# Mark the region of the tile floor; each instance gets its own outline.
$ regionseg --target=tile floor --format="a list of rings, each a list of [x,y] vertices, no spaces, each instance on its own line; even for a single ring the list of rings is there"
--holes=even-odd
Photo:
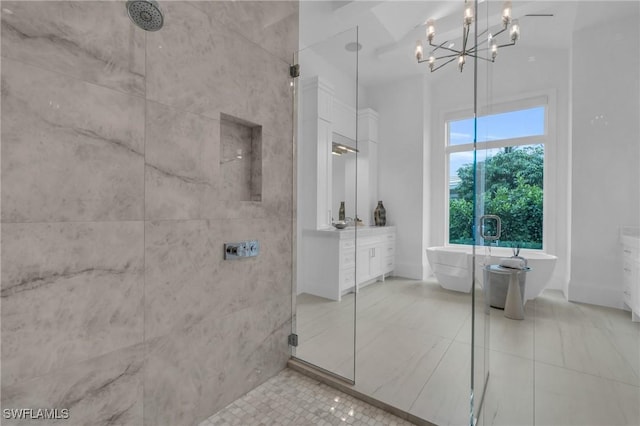
[[[305,376],[290,369],[285,369],[277,375],[234,402],[205,421],[201,422],[199,426],[217,426],[226,425],[253,426],[263,425],[267,426],[286,425],[300,426],[311,425],[340,425],[344,424],[370,426],[411,425],[410,423]]]
[[[545,291],[542,296],[526,304],[524,321],[506,319],[501,310],[490,308],[490,348],[485,352],[480,344],[477,351],[477,365],[487,364],[490,370],[490,381],[479,425],[573,425],[577,426],[640,425],[640,324],[632,323],[629,312],[595,306],[566,302],[559,291]],[[439,425],[468,425],[470,358],[470,295],[443,290],[437,283],[398,279],[390,279],[365,287],[357,295],[357,323],[355,389]],[[298,296],[297,332],[300,340],[297,357],[350,378],[354,377],[354,310],[353,295],[347,295],[340,303],[305,295]]]

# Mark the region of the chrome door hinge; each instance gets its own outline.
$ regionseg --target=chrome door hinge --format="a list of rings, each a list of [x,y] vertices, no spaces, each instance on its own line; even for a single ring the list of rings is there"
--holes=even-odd
[[[298,335],[296,334],[290,334],[288,337],[288,343],[290,346],[297,347],[298,345]]]
[[[290,77],[295,78],[299,77],[300,75],[300,65],[298,64],[294,64],[296,65],[291,65],[289,70],[290,72]]]

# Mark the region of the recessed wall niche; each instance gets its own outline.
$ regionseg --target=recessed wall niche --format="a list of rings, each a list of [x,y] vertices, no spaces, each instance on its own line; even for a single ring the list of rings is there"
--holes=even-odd
[[[221,196],[222,200],[245,201],[262,201],[262,126],[227,114],[220,114],[220,167],[222,187]]]

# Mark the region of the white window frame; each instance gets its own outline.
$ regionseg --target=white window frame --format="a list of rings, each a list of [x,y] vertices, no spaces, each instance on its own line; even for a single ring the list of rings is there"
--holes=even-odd
[[[493,104],[488,108],[480,108],[479,116],[491,115],[539,107],[545,107],[544,124],[544,134],[524,137],[489,141],[476,143],[476,150],[494,149],[499,148],[541,144],[544,148],[543,186],[543,238],[541,251],[546,252],[554,251],[555,246],[551,236],[555,234],[555,221],[550,219],[550,212],[555,210],[556,188],[549,184],[556,181],[556,171],[555,120],[555,92],[547,92]],[[445,246],[460,246],[456,244],[451,244],[449,240],[449,218],[450,192],[449,188],[450,166],[450,154],[460,152],[473,152],[474,147],[473,143],[449,145],[449,122],[473,118],[473,109],[465,109],[444,114],[444,150],[445,178],[444,217],[445,221],[444,232],[444,238]]]

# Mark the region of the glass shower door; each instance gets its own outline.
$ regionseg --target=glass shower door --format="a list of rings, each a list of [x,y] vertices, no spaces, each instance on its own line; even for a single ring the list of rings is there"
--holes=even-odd
[[[294,310],[292,355],[299,360],[353,383],[355,376],[356,251],[357,183],[357,111],[358,89],[357,81],[358,41],[357,27],[301,50],[294,55],[294,75],[296,139],[297,188],[296,245],[294,296]]]
[[[514,60],[523,46],[492,49],[492,45],[510,44],[515,19],[508,24],[504,32],[494,39],[492,35],[504,29],[500,22],[505,2],[488,1],[478,4],[476,0],[478,30],[477,41],[481,46],[475,74],[474,115],[474,282],[472,293],[473,328],[471,421],[480,424],[484,422],[496,425],[526,424],[533,420],[533,395],[531,389],[533,373],[533,303],[525,310],[526,273],[516,268],[523,259],[510,258],[520,253],[522,246],[525,250],[542,248],[542,165],[544,148],[541,142],[546,134],[545,109],[541,98],[514,101],[509,98],[510,92],[496,84],[501,81],[517,78],[512,69],[504,64]],[[492,63],[494,51],[497,55]]]
[[[474,183],[474,221],[471,299],[472,321],[470,396],[470,425],[483,424],[482,412],[489,379],[490,351],[490,331],[491,327],[488,288],[484,283],[485,267],[490,261],[490,244],[499,237],[500,227],[500,218],[487,212],[485,201],[486,152],[477,143],[482,137],[479,133],[479,118],[482,112],[491,102],[491,86],[492,68],[490,43],[491,23],[496,11],[497,2],[486,1],[481,3],[476,0],[474,2],[475,18],[474,45],[478,47],[476,51],[477,58],[473,62],[474,72],[473,140],[474,144],[473,161]]]

